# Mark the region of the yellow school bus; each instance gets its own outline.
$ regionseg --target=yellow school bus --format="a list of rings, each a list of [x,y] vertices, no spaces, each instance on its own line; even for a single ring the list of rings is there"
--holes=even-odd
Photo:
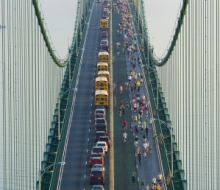
[[[110,82],[110,75],[109,71],[99,71],[98,73],[98,77],[106,77],[108,81],[109,84]]]
[[[106,77],[96,77],[95,82],[95,90],[104,90],[108,91],[108,81]]]
[[[107,30],[108,28],[108,20],[106,19],[101,19],[100,22],[100,30]]]
[[[105,62],[109,64],[109,53],[107,52],[99,52],[98,57],[99,62]]]
[[[108,71],[108,63],[103,62],[99,62],[97,65],[97,72],[102,71]]]
[[[95,93],[95,106],[108,106],[108,92],[105,90],[96,90]]]

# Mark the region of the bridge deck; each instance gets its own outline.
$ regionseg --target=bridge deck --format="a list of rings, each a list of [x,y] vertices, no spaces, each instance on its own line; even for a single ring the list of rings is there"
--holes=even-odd
[[[88,164],[86,165],[91,148],[95,145],[93,140],[94,136],[94,129],[93,113],[94,109],[92,96],[94,96],[94,83],[95,71],[97,60],[97,52],[99,28],[99,22],[101,15],[101,4],[95,4],[91,17],[91,21],[89,27],[89,32],[85,48],[77,94],[69,140],[67,150],[64,169],[62,178],[61,189],[91,189],[89,182],[89,177],[90,169]],[[128,72],[130,69],[130,63],[125,55],[120,52],[120,55],[117,55],[116,48],[116,42],[120,41],[122,45],[125,41],[119,38],[117,33],[118,25],[121,21],[120,14],[114,12],[112,16],[113,42],[113,54],[114,58],[113,65],[113,80],[117,86],[114,95],[117,100],[117,105],[114,109],[114,153],[115,189],[135,190],[140,188],[140,182],[136,184],[132,184],[132,172],[135,171],[140,181],[143,176],[147,184],[151,184],[151,179],[158,174],[159,168],[155,145],[153,143],[152,130],[150,131],[148,140],[153,149],[152,154],[148,154],[146,161],[143,161],[139,164],[135,157],[134,136],[133,131],[127,129],[128,139],[124,143],[122,135],[124,130],[122,126],[124,120],[126,120],[129,124],[135,114],[131,108],[131,103],[129,108],[121,118],[119,115],[119,103],[121,100],[125,103],[131,101],[131,93],[127,90],[120,94],[119,90],[119,86],[124,85],[128,77]],[[105,162],[106,174],[109,174],[109,156],[108,153]],[[109,178],[113,176],[106,175],[105,186],[105,190],[109,189]],[[141,149],[143,144],[142,139],[143,133],[140,132],[134,135],[139,135]],[[146,91],[145,87],[141,87],[140,94],[144,94]],[[136,72],[140,72],[140,67],[136,66]],[[150,118],[152,115],[148,114]]]
[[[138,185],[140,189],[140,183],[142,178],[145,178],[145,183],[151,185],[152,178],[157,176],[159,172],[159,166],[155,143],[153,141],[153,130],[149,130],[148,139],[149,143],[152,147],[152,153],[148,152],[147,156],[146,161],[143,160],[143,156],[140,164],[136,156],[135,158],[134,136],[138,135],[139,139],[139,145],[141,148],[141,153],[143,149],[143,135],[145,132],[137,132],[132,131],[128,128],[127,130],[128,138],[126,142],[123,142],[123,136],[122,138],[123,131],[122,124],[125,119],[129,124],[132,120],[133,116],[138,114],[138,112],[134,112],[131,103],[128,111],[126,111],[125,116],[119,117],[119,104],[121,100],[125,103],[127,102],[131,102],[131,97],[134,93],[124,90],[121,95],[119,91],[119,87],[121,84],[124,88],[124,85],[127,80],[131,68],[129,59],[120,51],[120,55],[117,55],[116,48],[116,43],[120,42],[122,47],[124,43],[124,38],[120,39],[117,31],[119,30],[118,24],[121,22],[121,13],[113,13],[113,22],[112,26],[113,30],[113,54],[114,58],[113,69],[114,70],[113,79],[117,86],[114,94],[117,100],[117,107],[115,108],[114,119],[114,125],[115,154],[115,189],[139,189],[136,185],[132,184],[132,172],[137,170],[137,179],[139,179]],[[145,86],[140,87],[140,95],[146,94]],[[147,119],[144,112],[143,120],[146,120],[153,116],[150,111]],[[141,68],[138,64],[135,71],[137,72],[141,72]],[[130,83],[133,84],[134,80]],[[138,56],[136,53],[136,59]]]

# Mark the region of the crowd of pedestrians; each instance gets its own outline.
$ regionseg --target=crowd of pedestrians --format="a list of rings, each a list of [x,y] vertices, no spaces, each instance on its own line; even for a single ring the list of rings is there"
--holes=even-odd
[[[132,120],[130,124],[130,131],[139,134],[135,136],[134,143],[136,151],[136,154],[139,164],[143,162],[147,162],[148,155],[152,154],[153,148],[148,139],[149,132],[152,128],[152,122],[149,117],[149,101],[145,96],[143,84],[144,80],[143,74],[141,68],[142,63],[138,50],[137,34],[136,34],[132,16],[130,12],[129,4],[127,0],[123,0],[114,2],[114,12],[121,15],[121,21],[118,25],[118,31],[119,40],[124,42],[116,42],[117,56],[121,52],[125,55],[128,63],[127,65],[128,69],[128,79],[124,85],[119,86],[120,94],[124,93],[123,92],[123,86],[127,93],[129,91],[131,99],[131,105],[127,102],[125,103],[121,99],[119,106],[119,117],[125,116],[125,112],[129,109],[130,105],[133,115]],[[141,179],[140,184],[142,189],[153,190],[163,190],[163,184],[162,175],[160,172],[157,177],[153,177],[151,185],[145,183],[145,176]],[[123,141],[126,142],[128,136],[127,131],[128,123],[125,119],[122,125],[124,130],[123,135]],[[136,172],[132,172],[132,184],[136,184]],[[141,133],[142,139],[139,139]],[[116,86],[114,82],[114,90]],[[139,144],[142,142],[144,144]]]

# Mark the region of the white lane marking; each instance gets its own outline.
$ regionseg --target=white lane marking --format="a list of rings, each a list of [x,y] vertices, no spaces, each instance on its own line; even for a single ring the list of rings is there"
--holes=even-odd
[[[89,131],[90,133],[90,128]]]
[[[89,122],[91,123],[91,119]]]
[[[93,97],[90,98],[93,99]]]
[[[85,165],[87,165],[87,161],[86,160]]]
[[[138,169],[138,165],[136,165],[137,170]]]
[[[90,110],[90,115],[92,113]],[[90,121],[91,123],[91,120]]]
[[[88,150],[87,148],[87,152],[88,154]]]
[[[84,174],[84,178],[86,178],[86,174]]]
[[[139,177],[138,176],[137,181],[139,181]]]
[[[87,141],[89,142],[89,137]]]

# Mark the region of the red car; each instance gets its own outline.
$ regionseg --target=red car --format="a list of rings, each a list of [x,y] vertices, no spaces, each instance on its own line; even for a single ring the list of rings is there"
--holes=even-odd
[[[90,185],[95,184],[103,184],[104,186],[105,178],[105,171],[104,173],[103,169],[99,168],[95,168],[95,170],[94,168],[92,172],[91,170],[90,177]]]
[[[90,167],[91,167],[95,164],[100,164],[104,165],[104,159],[102,155],[100,154],[92,154],[90,157]]]
[[[95,136],[95,142],[97,142],[98,141],[100,136],[106,136],[106,131],[96,131]]]
[[[109,148],[111,144],[110,142],[110,138],[107,136],[100,136],[99,139],[99,141],[105,141],[107,144]]]

